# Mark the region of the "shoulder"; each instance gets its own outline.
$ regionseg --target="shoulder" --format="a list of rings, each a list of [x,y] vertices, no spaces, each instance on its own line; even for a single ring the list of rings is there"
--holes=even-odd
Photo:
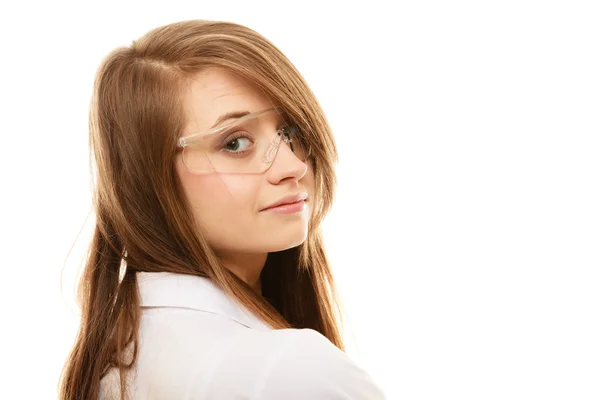
[[[323,335],[313,329],[282,329],[258,334],[237,343],[225,357],[219,367],[214,370],[209,385],[202,387],[201,379],[194,393],[207,393],[209,398],[229,399],[242,398],[269,400],[280,399],[292,400],[319,399],[338,400],[383,400],[384,396],[368,374],[351,360],[346,354],[335,346]]]
[[[185,310],[180,313],[157,314],[143,322],[140,344],[132,385],[136,396],[143,398],[167,399],[216,398],[223,400],[241,398],[269,400],[274,399],[298,400],[303,399],[331,399],[378,400],[384,398],[367,374],[350,360],[347,355],[332,344],[326,337],[311,329],[285,329],[265,331],[250,329],[215,315],[207,314],[201,323],[196,323],[197,318],[187,319]],[[112,382],[117,384],[118,378],[113,371]]]
[[[255,390],[256,382],[263,381],[280,352],[294,341],[294,330],[264,330],[250,329],[221,315],[183,309],[157,309],[152,312],[145,313],[140,330],[140,346],[135,369],[135,390],[138,395],[150,394],[155,398],[176,398],[181,399],[202,397],[223,399],[236,398],[236,394],[246,394]]]
[[[250,362],[243,363],[253,355],[258,358],[259,351],[278,341],[267,338],[272,331],[262,331],[250,329],[222,315],[190,309],[157,308],[144,311],[139,331],[137,357],[133,368],[127,374],[128,391],[132,398],[177,399],[195,398],[204,395],[215,379],[233,362],[251,373],[254,369]],[[101,399],[117,399],[119,391],[119,374],[117,369],[111,368],[101,381]]]
[[[383,400],[384,396],[380,389],[374,383],[369,375],[348,357],[345,353],[335,346],[323,335],[313,329],[301,329],[295,331],[288,345],[283,349],[279,358],[269,372],[269,376],[265,381],[261,393],[257,398],[298,400],[307,398],[318,399],[324,399]]]

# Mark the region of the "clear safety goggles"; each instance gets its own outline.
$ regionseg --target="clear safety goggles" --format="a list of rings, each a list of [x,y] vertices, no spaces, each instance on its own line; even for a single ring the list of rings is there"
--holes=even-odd
[[[270,167],[278,153],[282,142],[289,148],[300,161],[306,162],[308,155],[301,139],[301,133],[297,125],[288,123],[281,115],[280,107],[273,107],[246,115],[229,124],[211,129],[207,131],[179,138],[178,147],[182,149],[183,162],[191,172],[202,173],[218,172],[243,173],[260,173],[265,171]]]

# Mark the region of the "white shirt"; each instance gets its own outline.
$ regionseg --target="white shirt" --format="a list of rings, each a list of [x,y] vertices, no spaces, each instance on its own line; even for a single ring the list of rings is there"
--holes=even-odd
[[[310,329],[273,329],[236,302],[207,278],[173,273],[137,273],[142,312],[139,340],[138,358],[128,378],[129,396],[134,399],[144,399],[285,400],[382,400],[384,395],[367,373],[360,368],[343,352],[317,331]],[[113,367],[101,381],[99,399],[119,399],[119,373]]]

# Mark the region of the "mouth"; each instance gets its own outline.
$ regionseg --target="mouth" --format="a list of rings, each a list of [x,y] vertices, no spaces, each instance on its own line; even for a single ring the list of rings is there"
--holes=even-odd
[[[273,203],[267,207],[262,209],[261,212],[293,213],[303,211],[307,197],[307,193],[303,192],[297,194],[286,196]]]

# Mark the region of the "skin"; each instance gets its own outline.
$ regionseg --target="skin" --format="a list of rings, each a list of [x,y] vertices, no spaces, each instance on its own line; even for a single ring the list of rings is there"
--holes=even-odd
[[[184,165],[181,152],[176,159],[176,170],[184,188],[185,194],[192,208],[199,231],[206,239],[226,267],[260,293],[260,276],[269,252],[275,252],[298,246],[306,240],[311,212],[311,201],[314,190],[314,174],[309,166],[297,158],[287,145],[282,143],[273,164],[265,172],[250,174],[220,173],[197,174],[191,171]],[[222,68],[210,68],[194,76],[185,97],[185,106],[189,119],[182,136],[207,131],[223,113],[238,110],[252,112],[272,107],[272,103],[263,93],[248,82]],[[262,210],[287,195],[293,195],[303,191],[308,194],[303,211],[295,214],[279,214]],[[273,120],[272,127],[273,133],[277,128],[277,121]]]

